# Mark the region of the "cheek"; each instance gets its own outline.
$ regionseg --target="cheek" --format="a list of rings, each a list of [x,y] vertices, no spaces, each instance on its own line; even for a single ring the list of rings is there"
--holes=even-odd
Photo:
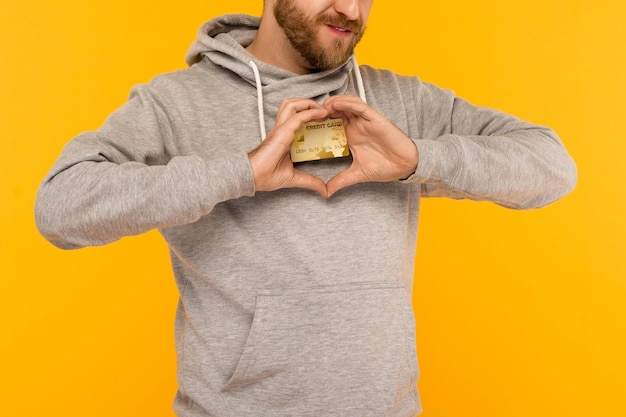
[[[362,20],[363,25],[365,25],[366,24],[370,14],[373,4],[373,0],[361,0],[360,5],[360,13]]]

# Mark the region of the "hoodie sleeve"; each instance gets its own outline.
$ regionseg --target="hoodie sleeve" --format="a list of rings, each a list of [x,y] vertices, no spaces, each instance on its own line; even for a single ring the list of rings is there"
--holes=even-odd
[[[483,201],[490,201],[509,208],[524,209],[540,207],[553,202],[570,192],[576,184],[577,173],[575,164],[554,132],[545,127],[528,123],[510,115],[484,107],[475,106],[445,90],[441,90],[429,84],[418,82],[414,90],[421,126],[430,126],[421,130],[428,131],[421,139],[415,141],[420,157],[417,171],[406,181],[422,183],[423,195],[427,197],[445,197]]]
[[[107,244],[128,235],[136,235],[154,229],[190,223],[209,213],[218,202],[254,194],[254,180],[247,156],[244,152],[225,159],[208,159],[194,155],[186,155],[177,148],[177,136],[182,134],[175,114],[171,114],[162,96],[149,86],[139,86],[134,89],[127,103],[109,117],[98,131],[81,134],[68,144],[40,186],[35,205],[36,224],[41,234],[56,246],[65,249]]]

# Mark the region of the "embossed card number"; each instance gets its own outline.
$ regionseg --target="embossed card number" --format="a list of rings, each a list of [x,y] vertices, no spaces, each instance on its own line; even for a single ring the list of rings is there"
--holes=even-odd
[[[300,162],[333,158],[344,157],[349,155],[349,149],[343,124],[343,120],[340,118],[328,119],[322,122],[310,122],[302,124],[295,134],[290,153],[293,162]]]

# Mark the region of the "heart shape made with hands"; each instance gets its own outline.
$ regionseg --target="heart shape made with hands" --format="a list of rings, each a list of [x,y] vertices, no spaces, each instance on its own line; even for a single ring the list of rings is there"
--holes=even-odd
[[[274,128],[260,146],[248,154],[253,171],[256,191],[273,191],[278,189],[295,187],[313,190],[328,198],[341,189],[356,184],[366,182],[389,182],[409,177],[417,168],[419,156],[415,143],[390,121],[373,108],[355,96],[332,96],[321,105],[310,99],[290,99],[283,101],[278,111]],[[290,150],[296,130],[304,123],[324,120],[328,118],[342,118],[349,148],[353,158],[351,165],[326,183],[316,176],[296,170],[290,157]]]

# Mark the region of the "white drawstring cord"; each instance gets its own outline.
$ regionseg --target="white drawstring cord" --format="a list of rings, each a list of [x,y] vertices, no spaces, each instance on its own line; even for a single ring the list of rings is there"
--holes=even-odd
[[[355,75],[358,93],[359,93],[359,96],[364,103],[367,103],[363,81],[362,77],[356,58],[354,54],[352,56],[353,67],[354,66],[353,70]]]
[[[257,92],[257,100],[258,114],[261,137],[261,142],[265,139],[267,135],[264,118],[264,110],[262,86],[260,75],[257,65],[253,60],[249,60],[249,65],[252,69],[255,77],[255,81]],[[356,83],[359,96],[363,102],[367,103],[362,76],[355,56],[353,54],[352,58],[354,75],[355,75]]]
[[[262,86],[261,81],[260,74],[258,68],[256,64],[253,60],[249,60],[249,64],[252,69],[254,73],[257,92],[257,102],[259,123],[261,136],[261,142],[265,139],[267,135],[264,118],[264,111]]]

